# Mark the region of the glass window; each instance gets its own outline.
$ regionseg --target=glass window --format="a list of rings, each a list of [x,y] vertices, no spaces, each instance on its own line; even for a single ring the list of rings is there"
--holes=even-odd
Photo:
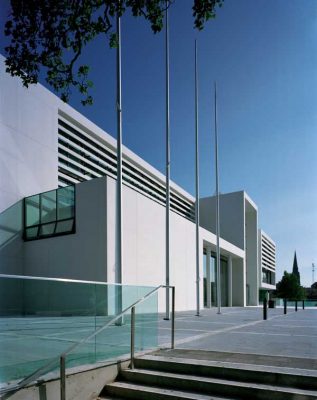
[[[53,235],[54,233],[56,223],[54,222],[55,223],[46,224],[41,226],[40,231],[40,236],[42,236]]]
[[[36,196],[32,196],[25,199],[25,222],[27,227],[39,224],[40,215],[39,212],[39,205],[40,201],[39,199],[39,195],[34,195]]]
[[[37,238],[38,234],[38,226],[35,227],[27,228],[25,232],[26,239],[30,239]]]
[[[57,211],[57,220],[72,218],[74,217],[74,186],[69,186],[62,188],[58,189],[57,194],[57,200],[58,204]]]
[[[61,234],[74,233],[75,221],[75,190],[74,185],[62,188],[26,198],[24,203],[25,205],[25,225],[24,238],[27,240],[32,240]]]
[[[73,230],[74,221],[73,219],[69,219],[71,220],[61,221],[57,222],[55,234],[56,232],[56,234],[64,232],[69,232]]]
[[[56,219],[56,190],[52,191],[41,194],[41,223],[45,223],[55,221]]]

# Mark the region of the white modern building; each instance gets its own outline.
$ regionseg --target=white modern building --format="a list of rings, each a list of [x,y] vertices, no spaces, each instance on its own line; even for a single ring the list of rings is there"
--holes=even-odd
[[[108,282],[115,282],[116,255],[116,141],[108,134],[40,85],[26,89],[22,87],[21,83],[4,72],[4,58],[0,59],[0,273],[77,279]],[[123,248],[122,283],[127,284],[156,286],[165,283],[165,176],[128,149],[123,147]],[[270,271],[271,266],[265,266],[263,235],[258,236],[258,208],[245,191],[220,195],[221,235],[221,293],[223,306],[236,306],[255,305],[259,304],[259,290],[265,288],[265,282],[261,281],[263,267]],[[175,183],[171,183],[170,248],[170,284],[176,286],[176,309],[181,310],[196,309],[195,199]],[[215,233],[215,198],[200,199],[200,303],[206,307],[214,306],[216,281],[215,265],[216,238]]]

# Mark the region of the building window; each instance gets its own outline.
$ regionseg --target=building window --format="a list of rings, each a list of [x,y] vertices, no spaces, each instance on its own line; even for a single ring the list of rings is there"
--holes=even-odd
[[[25,198],[24,201],[24,240],[32,240],[46,238],[59,235],[69,234],[75,232],[75,186],[68,186],[54,190]]]
[[[268,284],[275,285],[275,273],[274,273],[271,271],[264,268],[262,268],[262,283],[266,283]]]

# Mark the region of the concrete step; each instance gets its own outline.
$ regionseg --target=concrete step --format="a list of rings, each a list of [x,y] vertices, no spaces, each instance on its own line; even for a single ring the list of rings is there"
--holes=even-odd
[[[288,368],[273,366],[266,366],[235,363],[216,361],[196,360],[180,358],[156,356],[148,355],[135,359],[135,367],[141,369],[147,369],[151,370],[193,375],[197,376],[208,377],[254,383],[296,388],[307,390],[317,390],[317,371],[307,370],[295,368]]]
[[[99,396],[101,400],[112,399],[119,400],[119,398],[129,399],[144,400],[180,400],[184,399],[191,400],[237,400],[233,398],[206,395],[199,393],[193,393],[187,392],[171,389],[167,389],[163,388],[144,385],[135,384],[128,382],[114,382],[113,384],[107,385],[101,395]]]
[[[272,366],[295,369],[314,370],[317,372],[317,358],[305,358],[275,355],[254,354],[248,353],[237,353],[225,351],[211,351],[192,349],[184,349],[178,348],[176,349],[166,349],[153,352],[152,355],[174,358],[180,358],[194,360],[219,361],[232,363],[256,365],[274,367]]]
[[[144,386],[159,387],[163,390],[167,390],[171,389],[180,390],[188,392],[194,392],[198,394],[222,396],[239,399],[284,400],[317,400],[317,391],[311,391],[293,388],[281,387],[273,385],[250,383],[225,379],[221,379],[185,374],[187,375],[160,371],[134,369],[121,371],[120,375],[120,379],[127,381],[130,383],[137,384]]]

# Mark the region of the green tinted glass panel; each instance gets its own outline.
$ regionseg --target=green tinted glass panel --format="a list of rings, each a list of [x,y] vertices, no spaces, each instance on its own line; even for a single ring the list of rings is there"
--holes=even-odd
[[[75,220],[75,190],[74,186],[69,186],[64,188],[42,193],[38,195],[29,197],[25,199],[25,220],[26,222],[25,229],[32,226],[39,225],[39,234],[34,230],[25,231],[25,239],[36,239],[51,236],[56,234],[73,233]]]
[[[42,236],[53,235],[54,233],[56,223],[55,222],[50,224],[41,225],[40,230],[40,236]]]
[[[41,194],[41,223],[45,223],[55,221],[56,219],[56,190],[44,193]]]
[[[75,344],[95,333],[98,328],[103,327],[119,312],[118,304],[128,306],[154,289],[150,287],[142,287],[47,279],[14,277],[10,278],[0,275],[0,388],[10,381],[24,379],[38,369],[45,367],[45,372],[56,371],[58,374],[59,357],[62,352],[66,352]],[[107,362],[116,358],[128,356],[130,351],[130,310],[119,324],[113,323],[86,343],[81,344],[68,355],[66,361],[68,366],[80,366],[100,362]],[[155,296],[147,299],[143,304],[136,308],[136,350],[146,349],[154,347],[157,342],[157,299]],[[54,364],[47,367],[50,363]]]
[[[4,250],[4,246],[10,243],[8,242],[14,239],[14,238],[21,237],[21,233],[23,229],[23,223],[22,219],[23,211],[23,201],[19,201],[10,207],[0,213],[0,249]]]
[[[38,228],[39,230],[38,226],[36,227],[27,228],[25,232],[27,240],[28,239],[32,239],[37,237],[38,235]]]
[[[25,203],[26,227],[30,226],[35,225],[39,223],[40,214],[39,209],[39,195],[34,195],[36,196],[32,196],[25,199]]]
[[[62,188],[61,188],[57,190],[57,194],[58,208],[57,216],[58,220],[71,218],[74,217],[74,186],[70,186]]]
[[[71,232],[73,229],[74,220],[72,218],[71,220],[61,221],[57,222],[56,229],[55,233],[64,233]]]

